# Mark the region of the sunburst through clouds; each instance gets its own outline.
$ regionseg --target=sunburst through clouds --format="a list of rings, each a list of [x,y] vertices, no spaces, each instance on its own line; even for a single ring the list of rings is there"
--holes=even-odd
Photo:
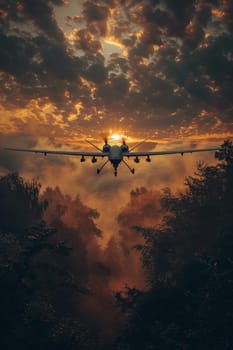
[[[12,147],[83,151],[93,151],[93,144],[101,149],[107,141],[110,145],[126,143],[130,148],[139,143],[137,150],[150,151],[217,146],[233,136],[233,9],[231,0],[218,1],[202,0],[175,1],[165,0],[152,1],[88,0],[77,1],[73,0],[19,0],[15,1],[0,1],[0,147]],[[62,240],[69,239],[76,250],[69,263],[76,272],[74,266],[85,266],[77,272],[83,284],[90,285],[95,291],[86,302],[75,305],[93,328],[98,326],[98,315],[101,320],[99,327],[108,329],[108,322],[115,325],[117,311],[104,313],[106,303],[113,305],[112,290],[123,288],[128,283],[136,288],[146,289],[145,277],[138,253],[133,247],[140,247],[143,238],[131,227],[143,225],[153,227],[161,223],[162,210],[160,203],[161,189],[170,187],[175,192],[184,188],[184,177],[192,174],[198,162],[216,164],[213,153],[203,154],[158,156],[149,163],[142,159],[136,165],[131,158],[126,160],[130,168],[135,167],[135,175],[131,174],[124,164],[120,164],[118,178],[113,177],[109,163],[97,177],[96,169],[102,166],[105,160],[100,157],[97,166],[90,161],[82,162],[76,157],[45,156],[34,154],[8,154],[0,149],[0,175],[18,172],[25,178],[40,181],[42,197],[50,202],[44,217],[51,226],[55,225]],[[61,322],[54,334],[64,326]],[[93,309],[93,315],[87,320]]]

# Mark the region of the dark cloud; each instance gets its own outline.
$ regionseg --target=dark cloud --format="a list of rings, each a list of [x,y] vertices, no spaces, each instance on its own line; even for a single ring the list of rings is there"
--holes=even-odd
[[[53,39],[60,41],[64,41],[64,35],[62,31],[58,26],[56,21],[54,17],[53,10],[51,3],[58,5],[64,5],[64,1],[52,1],[48,2],[43,0],[36,1],[30,0],[24,0],[19,3],[23,6],[25,12],[34,22],[37,27],[41,30],[48,36]]]
[[[24,166],[24,156],[19,154],[16,154],[13,152],[6,151],[2,148],[9,147],[28,147],[30,148],[35,146],[36,144],[36,139],[32,136],[28,136],[22,135],[21,133],[19,134],[12,134],[8,135],[0,134],[0,158],[1,160],[0,165],[1,169],[4,173],[20,171]]]
[[[34,98],[49,96],[54,102],[57,99],[66,101],[64,94],[68,86],[75,80],[75,84],[77,84],[80,71],[81,64],[80,60],[71,56],[63,45],[59,43],[49,41],[46,37],[40,36],[33,38],[28,37],[8,36],[1,34],[1,41],[3,44],[3,49],[1,53],[0,64],[0,68],[4,73],[1,85],[1,90],[4,95],[10,102],[19,105],[24,105]]]
[[[195,0],[193,0],[185,1],[185,3],[181,0],[179,0],[175,2],[171,0],[164,0],[162,3],[166,6],[167,15],[166,15],[168,20],[169,19],[170,20],[166,22],[166,28],[168,32],[169,35],[172,36],[183,37],[185,28],[188,24],[192,18],[193,14],[195,10]]]
[[[121,105],[128,92],[129,84],[128,80],[126,79],[124,75],[116,75],[112,74],[105,84],[101,86],[98,92],[98,95],[105,104],[110,104],[114,102],[117,104]]]
[[[201,6],[195,13],[192,19],[188,25],[186,27],[184,33],[184,43],[187,47],[188,48],[192,50],[197,49],[198,45],[201,45],[205,39],[205,31],[211,18],[211,7],[207,5],[205,6]]]
[[[83,59],[83,77],[98,84],[103,83],[107,76],[107,70],[104,65],[104,58],[101,54],[95,55],[90,55],[86,54],[82,59]]]
[[[100,51],[101,47],[100,41],[92,39],[92,37],[90,33],[85,29],[82,29],[74,33],[74,43],[77,48],[82,50],[85,52],[96,53]]]
[[[225,0],[227,1],[223,1],[224,18],[225,22],[227,25],[230,31],[232,32],[233,28],[233,5],[231,1],[229,0]]]
[[[122,125],[143,130],[154,127],[163,131],[165,127],[167,131],[189,126],[195,122],[204,133],[209,128],[215,129],[217,115],[223,123],[229,123],[232,110],[232,50],[231,3],[214,1],[164,1],[85,1],[78,13],[74,8],[72,16],[68,14],[68,20],[72,22],[72,28],[60,25],[60,18],[56,11],[56,7],[65,5],[64,1],[39,1],[35,4],[30,0],[1,3],[1,22],[0,37],[2,45],[0,60],[1,80],[0,84],[1,100],[10,108],[27,106],[34,100],[40,100],[41,105],[51,102],[57,109],[66,123],[67,132],[76,127],[92,129],[109,127],[118,118],[124,121]],[[202,113],[208,113],[208,123],[203,122]],[[68,6],[75,6],[72,1]],[[109,51],[105,56],[103,50]],[[220,126],[225,129],[225,124]],[[114,53],[116,47],[118,52]]]
[[[83,13],[84,17],[87,22],[89,29],[93,34],[102,36],[106,35],[107,29],[107,21],[109,13],[109,8],[106,6],[102,6],[92,1],[88,0],[84,2],[83,7]]]

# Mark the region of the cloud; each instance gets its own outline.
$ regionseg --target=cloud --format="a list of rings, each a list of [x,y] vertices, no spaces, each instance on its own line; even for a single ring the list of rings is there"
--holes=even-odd
[[[65,23],[64,19],[60,22],[61,11],[55,12],[55,5],[65,9],[75,4],[66,5],[63,1],[44,2],[40,0],[35,7],[30,0],[26,0],[7,6],[1,5],[2,23],[0,34],[3,48],[0,60],[1,80],[0,88],[2,100],[11,110],[15,106],[23,108],[31,105],[32,100],[51,103],[60,111],[65,121],[73,121],[65,127],[72,130],[76,127],[92,129],[111,127],[118,119],[122,120],[122,127],[130,126],[133,131],[140,128],[142,135],[149,127],[155,127],[163,133],[166,127],[168,137],[171,130],[187,127],[195,122],[197,128],[205,133],[206,129],[202,116],[204,109],[212,121],[208,122],[208,128],[215,129],[217,117],[221,118],[221,127],[218,123],[219,133],[230,126],[229,122],[232,109],[231,99],[232,81],[232,33],[230,24],[231,6],[228,1],[221,5],[217,2],[189,1],[180,7],[170,1],[143,1],[139,4],[133,1],[119,2],[104,2],[84,1],[72,18],[78,17],[78,21],[73,21],[72,29],[68,27],[61,28],[58,23]],[[121,46],[122,53],[108,53],[108,58],[103,56],[103,40],[110,40]],[[77,113],[76,105],[83,106]],[[51,125],[55,125],[52,118]]]
[[[231,2],[231,1],[228,0],[223,2],[223,12],[222,14],[224,21],[228,27],[231,32],[232,32],[233,28],[233,6]]]
[[[24,155],[22,154],[17,154],[13,152],[6,151],[2,148],[9,147],[21,147],[19,146],[25,147],[23,146],[28,147],[30,148],[35,146],[36,142],[35,138],[31,136],[27,137],[26,137],[20,133],[16,134],[5,135],[1,133],[0,136],[0,169],[1,169],[5,172],[11,172],[20,171],[24,166]]]
[[[79,29],[81,30],[74,31],[74,33],[72,35],[72,40],[76,48],[85,52],[96,53],[100,51],[101,47],[101,45],[99,41],[94,39],[93,38],[90,32],[86,29]]]
[[[62,31],[58,26],[56,21],[54,17],[53,8],[50,4],[52,3],[56,5],[64,5],[66,1],[60,0],[62,1],[51,1],[49,5],[49,3],[43,0],[40,0],[35,3],[31,0],[24,0],[19,3],[22,7],[22,11],[26,13],[24,14],[34,21],[35,25],[46,34],[46,36],[50,37],[56,40],[64,40],[64,35]]]
[[[107,21],[109,13],[109,7],[105,6],[98,5],[92,1],[86,0],[88,1],[84,1],[83,8],[83,15],[91,32],[96,35],[105,36],[107,32]]]
[[[111,237],[106,246],[101,248],[98,239],[103,233],[96,227],[96,221],[99,215],[97,211],[92,209],[84,204],[77,195],[73,197],[62,193],[58,187],[54,188],[47,187],[41,196],[41,200],[49,203],[43,217],[48,225],[57,229],[56,241],[65,241],[68,246],[72,247],[71,255],[66,258],[68,267],[80,287],[89,289],[88,295],[80,296],[76,301],[76,305],[79,316],[90,326],[97,330],[102,334],[112,335],[113,329],[120,325],[121,319],[117,317],[118,311],[115,306],[114,295],[115,291],[124,288],[125,284],[141,287],[145,287],[143,273],[140,267],[139,256],[133,258],[124,255],[116,237]],[[140,192],[137,190],[132,196]],[[60,264],[65,263],[61,261]]]
[[[157,191],[149,191],[143,187],[131,191],[129,202],[122,209],[118,216],[119,234],[119,243],[123,253],[122,262],[123,260],[125,278],[129,284],[137,288],[146,288],[144,273],[141,263],[140,254],[135,251],[134,247],[145,242],[141,235],[135,230],[135,226],[146,227],[153,227],[159,224],[162,216],[162,212],[160,202],[161,194]]]
[[[120,228],[120,234],[122,247],[125,254],[129,254],[135,244],[141,241],[134,229],[135,226],[152,227],[159,223],[161,218],[161,208],[159,200],[161,196],[159,192],[153,191],[149,191],[143,187],[131,191],[130,195],[130,199],[128,203],[121,211],[118,217],[118,221]]]

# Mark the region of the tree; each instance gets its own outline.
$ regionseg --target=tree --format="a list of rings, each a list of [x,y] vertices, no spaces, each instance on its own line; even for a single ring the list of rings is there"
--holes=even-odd
[[[62,268],[59,262],[69,254],[70,249],[62,242],[52,239],[56,234],[56,229],[48,228],[42,218],[43,211],[48,203],[39,201],[40,185],[34,181],[26,182],[17,174],[10,174],[0,178],[0,215],[1,219],[0,226],[0,311],[0,327],[1,331],[0,344],[1,348],[24,350],[34,348],[47,350],[56,349],[94,349],[94,339],[89,337],[87,326],[78,319],[78,315],[73,316],[69,302],[74,294],[79,295],[80,289],[73,276],[63,263]]]
[[[30,182],[26,181],[16,173],[11,173],[7,175],[0,177],[0,214],[1,212],[0,229],[4,232],[12,231],[19,233],[26,227],[28,227],[34,223],[40,222],[42,215],[42,213],[47,204],[46,202],[39,202],[39,194],[41,186],[35,181]]]

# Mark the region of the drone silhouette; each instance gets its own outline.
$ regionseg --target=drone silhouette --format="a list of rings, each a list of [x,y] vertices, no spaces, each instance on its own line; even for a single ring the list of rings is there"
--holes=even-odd
[[[114,175],[117,176],[119,163],[120,165],[121,161],[130,171],[133,175],[135,173],[135,169],[130,167],[128,163],[124,159],[134,158],[135,163],[140,163],[140,157],[145,157],[146,162],[151,162],[151,156],[178,154],[182,155],[186,153],[202,152],[215,151],[220,150],[220,147],[209,148],[191,149],[184,149],[178,150],[143,152],[144,151],[135,152],[134,149],[146,141],[144,140],[129,149],[124,138],[122,140],[122,145],[109,145],[107,137],[104,137],[104,143],[102,149],[98,147],[90,141],[86,140],[90,145],[94,147],[97,151],[93,152],[81,151],[64,151],[56,150],[38,149],[16,148],[4,148],[5,150],[12,151],[25,152],[40,153],[46,155],[50,154],[57,155],[80,156],[80,162],[85,162],[86,157],[91,157],[92,163],[96,163],[98,158],[107,158],[107,160],[103,163],[101,167],[96,170],[99,175],[108,162],[112,164],[114,171]]]

